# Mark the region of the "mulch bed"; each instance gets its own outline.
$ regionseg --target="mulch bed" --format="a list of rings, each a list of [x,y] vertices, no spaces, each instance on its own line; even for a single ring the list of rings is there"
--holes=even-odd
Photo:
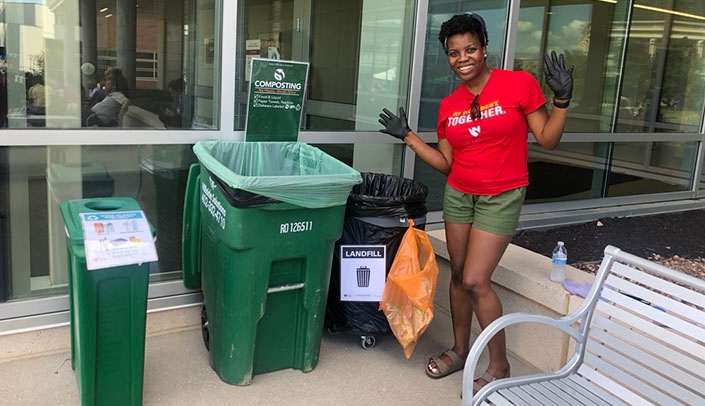
[[[550,258],[557,241],[564,241],[568,251],[568,263],[577,268],[593,273],[599,266],[605,246],[613,245],[627,252],[705,279],[705,239],[702,234],[705,227],[705,210],[691,210],[682,212],[644,216],[616,218],[606,218],[587,223],[559,227],[543,230],[528,230],[520,231],[514,236],[512,243],[546,256]]]

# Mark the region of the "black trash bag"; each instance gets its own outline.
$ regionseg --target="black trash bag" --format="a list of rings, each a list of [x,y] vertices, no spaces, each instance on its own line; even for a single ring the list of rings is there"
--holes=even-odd
[[[385,174],[362,172],[362,183],[354,186],[348,199],[341,238],[335,243],[325,321],[326,328],[332,332],[347,331],[354,334],[371,335],[392,333],[383,311],[378,310],[379,302],[340,301],[340,295],[340,249],[341,245],[384,245],[386,249],[386,270],[387,275],[408,225],[407,219],[413,219],[415,228],[424,229],[427,210],[425,203],[428,192],[427,186],[413,180]]]
[[[269,205],[282,202],[275,199],[241,189],[232,188],[211,172],[208,171],[210,177],[232,207],[241,208],[248,208]]]

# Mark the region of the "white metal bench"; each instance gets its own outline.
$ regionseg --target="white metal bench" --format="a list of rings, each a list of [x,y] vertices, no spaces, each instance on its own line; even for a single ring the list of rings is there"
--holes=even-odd
[[[503,316],[492,323],[481,333],[473,345],[465,366],[463,380],[463,405],[645,405],[705,405],[705,281],[622,251],[614,246],[606,246],[605,254],[592,286],[583,303],[573,313],[557,318],[527,313],[516,313]],[[539,323],[562,330],[575,339],[575,349],[564,366],[555,371],[496,380],[484,387],[473,398],[472,385],[480,355],[492,336],[510,325],[524,322]]]

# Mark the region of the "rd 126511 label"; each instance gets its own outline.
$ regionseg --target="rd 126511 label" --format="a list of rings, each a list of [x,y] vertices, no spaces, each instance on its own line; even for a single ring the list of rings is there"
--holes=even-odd
[[[313,229],[313,221],[296,221],[294,222],[289,222],[280,224],[280,234],[294,233],[310,231]]]

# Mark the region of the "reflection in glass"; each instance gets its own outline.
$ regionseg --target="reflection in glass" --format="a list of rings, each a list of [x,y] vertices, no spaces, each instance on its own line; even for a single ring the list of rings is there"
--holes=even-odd
[[[691,186],[692,171],[695,165],[696,155],[698,146],[696,142],[680,142],[662,141],[664,142],[622,143],[614,143],[614,156],[609,175],[610,179],[622,176],[629,176],[636,179],[627,185],[618,185],[611,183],[607,193],[609,197],[631,195],[689,190]]]
[[[522,3],[519,20],[515,66],[540,75],[543,49],[565,52],[567,62],[574,65],[574,94],[566,127],[567,132],[646,132],[698,132],[705,99],[702,41],[695,40],[704,29],[705,4],[693,2],[674,2],[674,10],[681,14],[674,14],[653,3],[648,9],[638,4],[633,7],[629,26],[624,1],[618,3],[590,1],[573,3],[528,1]],[[531,145],[529,159],[530,185],[527,191],[527,201],[535,202],[621,196],[688,190],[694,166],[697,144],[664,140],[660,142],[561,143],[556,151],[549,154]],[[571,174],[575,182],[563,182],[550,175],[554,169],[559,174]],[[542,187],[542,183],[558,181],[557,190]],[[552,95],[545,87],[547,99]]]
[[[189,0],[177,3],[154,0],[69,0],[58,2],[9,2],[2,5],[1,42],[3,46],[0,55],[2,75],[0,98],[0,127],[97,128],[211,128],[215,122],[216,110],[213,105],[214,65],[216,56],[214,44],[215,18],[212,0]],[[206,6],[210,11],[200,12],[197,22],[190,10]]]
[[[698,143],[678,143],[674,142],[640,143],[631,143],[614,143],[614,155],[608,172],[605,160],[597,157],[607,148],[607,143],[570,143],[568,148],[558,151],[546,151],[534,144],[529,145],[530,155],[528,164],[530,181],[526,197],[527,203],[538,203],[558,200],[562,201],[579,200],[601,197],[613,197],[689,190],[691,183],[690,178]],[[606,184],[606,192],[602,191],[602,184]]]
[[[5,231],[0,236],[0,251],[4,254],[0,262],[0,279],[11,281],[6,297],[10,299],[66,292],[68,281],[64,223],[58,208],[60,202],[74,199],[119,196],[135,198],[156,230],[157,237],[156,244],[159,261],[150,265],[151,280],[180,278],[181,262],[181,224],[186,176],[190,163],[195,162],[190,145],[127,145],[123,146],[64,146],[8,147],[0,148],[3,159],[0,170],[0,228]]]
[[[605,149],[604,143],[571,143],[559,150],[548,151],[535,144],[530,144],[528,164],[529,174],[529,185],[527,189],[526,203],[540,203],[561,200],[559,201],[590,199],[601,196],[601,186],[605,170],[605,160],[600,158],[600,151]]]
[[[701,35],[705,30],[705,2],[673,2],[675,14],[664,8],[660,1],[634,7],[624,69],[622,89],[619,101],[618,132],[699,132],[705,98],[705,46]]]
[[[394,108],[407,100],[411,41],[413,29],[413,2],[409,0],[378,1],[317,2],[276,0],[254,1],[242,1],[238,32],[242,33],[239,45],[238,88],[236,116],[236,129],[243,129],[246,120],[247,86],[250,59],[254,57],[287,59],[310,62],[307,97],[302,128],[310,130],[343,131],[376,130],[378,115],[383,107]]]

